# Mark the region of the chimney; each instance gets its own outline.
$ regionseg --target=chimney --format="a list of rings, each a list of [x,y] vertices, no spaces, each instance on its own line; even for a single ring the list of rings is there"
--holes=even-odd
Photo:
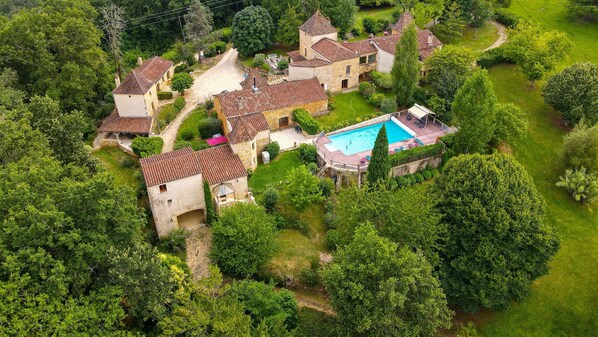
[[[115,84],[116,84],[116,88],[118,88],[119,87],[121,83],[120,78],[118,74],[116,74],[114,78]]]
[[[139,56],[137,60],[138,67],[139,66],[143,64],[143,60],[141,56]]]
[[[254,75],[253,79],[253,83],[252,90],[254,93],[257,93],[259,90],[256,84],[256,79]]]
[[[433,45],[433,36],[432,32],[429,32],[428,39],[428,45],[431,46]]]

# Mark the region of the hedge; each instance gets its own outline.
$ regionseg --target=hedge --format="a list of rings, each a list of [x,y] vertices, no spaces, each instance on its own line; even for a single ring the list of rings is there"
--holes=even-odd
[[[427,168],[423,170],[415,173],[397,177],[393,178],[389,181],[389,186],[391,190],[396,190],[396,189],[409,187],[415,184],[421,183],[425,181],[429,180],[439,175],[441,173],[436,169]]]
[[[395,153],[389,156],[389,160],[391,164],[391,167],[393,167],[410,162],[414,158],[412,157],[417,157],[417,160],[421,159],[435,156],[441,153],[444,148],[444,144],[440,143],[430,145],[426,146],[420,146],[409,149]]]
[[[173,93],[171,92],[158,91],[157,95],[159,100],[165,100],[172,99],[173,97]]]
[[[178,114],[183,108],[185,105],[185,100],[183,97],[179,97],[171,104],[166,105],[157,113],[156,118],[157,124],[160,130],[162,130],[175,119]]]
[[[495,48],[482,53],[478,59],[477,64],[482,68],[486,69],[491,67],[497,64],[504,63],[514,63],[513,61],[504,56],[504,49],[501,45],[501,47]]]
[[[216,118],[210,117],[201,120],[198,127],[200,135],[205,139],[212,138],[213,135],[218,134],[222,134],[222,126],[220,120]]]
[[[377,111],[377,112],[371,115],[367,116],[356,117],[356,118],[345,120],[332,125],[323,127],[323,128],[326,133],[341,129],[370,119],[378,117],[384,114],[382,111]]]
[[[138,137],[133,139],[131,147],[136,154],[143,158],[148,157],[155,154],[159,154],[162,152],[163,144],[163,139],[160,137]]]
[[[293,111],[294,121],[300,125],[301,127],[307,134],[314,135],[318,133],[320,129],[320,125],[318,123],[306,110],[302,109],[298,109]]]
[[[515,28],[520,19],[520,17],[506,9],[501,8],[497,8],[494,15],[496,21],[508,27],[509,28]]]
[[[207,57],[211,57],[217,55],[220,51],[220,53],[224,53],[226,50],[226,43],[222,41],[217,41],[210,44],[209,43],[208,49],[206,55]]]

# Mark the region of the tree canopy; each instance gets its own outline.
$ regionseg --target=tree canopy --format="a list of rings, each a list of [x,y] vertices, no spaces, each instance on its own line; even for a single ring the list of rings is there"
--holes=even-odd
[[[446,6],[444,14],[440,17],[439,24],[434,26],[434,32],[438,37],[441,40],[446,43],[454,43],[458,42],[462,39],[463,35],[463,31],[465,27],[465,23],[462,17],[462,10],[456,2],[452,2]]]
[[[387,182],[390,174],[390,164],[388,156],[388,139],[385,125],[383,125],[379,131],[375,141],[370,162],[367,169],[367,181],[371,188],[376,188],[378,184],[383,184]]]
[[[355,23],[357,12],[359,7],[356,6],[356,0],[319,0],[320,9],[325,16],[329,18],[333,26],[339,29],[339,32],[341,37],[351,30]]]
[[[430,57],[425,60],[426,68],[430,69],[428,73],[427,78],[438,95],[442,98],[446,100],[449,105],[453,102],[456,92],[463,84],[468,76],[471,75],[475,68],[476,55],[471,49],[463,47],[451,45],[447,45],[442,48],[435,50]]]
[[[238,12],[234,17],[232,27],[232,41],[234,45],[242,55],[248,56],[267,48],[271,45],[274,31],[274,27],[272,19],[267,10],[259,6],[249,6]]]
[[[186,15],[185,13],[185,31],[189,40],[193,43],[196,48],[201,48],[205,47],[206,38],[213,28],[214,23],[212,13],[209,8],[204,5],[198,0],[193,0]]]
[[[294,7],[289,7],[285,12],[283,18],[282,16],[278,22],[278,29],[276,35],[276,40],[282,44],[286,46],[295,46],[299,44],[299,26],[303,23],[296,11]]]
[[[522,300],[533,281],[548,272],[548,262],[557,251],[559,244],[554,228],[544,222],[544,202],[526,170],[510,156],[505,154],[484,155],[474,154],[454,157],[447,164],[435,182],[439,210],[442,214],[442,221],[447,227],[444,247],[440,253],[441,261],[439,273],[442,284],[450,303],[456,304],[468,311],[475,311],[480,308],[488,308],[494,310],[504,309],[514,300]]]
[[[389,336],[435,336],[438,329],[443,327],[448,328],[452,314],[447,307],[446,299],[438,281],[433,274],[432,267],[424,257],[413,252],[407,248],[399,249],[396,244],[385,238],[379,236],[373,226],[367,224],[357,228],[354,239],[349,245],[341,249],[335,254],[333,262],[324,267],[321,274],[325,286],[331,297],[332,304],[340,319],[343,327],[348,335]]]
[[[578,125],[568,134],[564,136],[563,143],[562,157],[564,166],[570,169],[581,169],[582,167],[593,173],[598,173],[598,124],[591,127],[584,123]]]
[[[420,67],[417,34],[414,24],[412,24],[404,31],[397,45],[392,69],[391,73],[394,84],[394,89],[397,99],[398,106],[405,107],[412,103],[415,90],[418,85],[420,73]]]

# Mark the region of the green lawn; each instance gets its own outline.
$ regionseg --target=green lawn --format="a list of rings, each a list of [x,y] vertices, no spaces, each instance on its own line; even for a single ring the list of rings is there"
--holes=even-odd
[[[368,38],[368,35],[363,28],[363,18],[369,17],[377,20],[380,19],[388,19],[391,23],[391,25],[394,24],[392,14],[396,7],[365,7],[360,9],[357,14],[355,26],[361,28],[362,33],[358,36],[348,40],[351,41],[357,41],[362,40]],[[383,35],[383,32],[377,34],[377,36]]]
[[[181,135],[182,131],[186,129],[190,129],[193,131],[194,137],[191,141],[192,147],[196,151],[200,146],[206,142],[200,138],[198,127],[201,120],[207,118],[208,116],[204,108],[202,107],[198,107],[185,118],[181,124],[178,130],[176,139],[181,141]]]
[[[341,122],[358,118],[369,119],[374,113],[375,115],[377,109],[364,98],[359,91],[353,91],[353,92],[338,94],[333,96],[331,102],[335,105],[336,109],[328,114],[315,118],[323,128],[329,128]]]
[[[112,173],[115,178],[115,182],[119,185],[128,186],[136,190],[139,185],[140,181],[135,177],[135,173],[139,170],[138,165],[138,160],[132,156],[126,153],[117,147],[108,147],[93,152],[93,156],[99,159],[104,165],[108,171]],[[132,161],[133,165],[132,167],[124,167],[122,163],[126,161]]]
[[[482,51],[493,44],[499,37],[498,30],[493,24],[486,23],[481,28],[467,27],[464,32],[463,38],[458,44],[458,45],[469,48],[475,51],[481,52]]]
[[[300,166],[302,163],[298,150],[280,153],[270,164],[264,165],[259,165],[249,180],[249,186],[254,194],[257,196],[269,186],[275,186],[286,178],[287,172],[294,167]]]

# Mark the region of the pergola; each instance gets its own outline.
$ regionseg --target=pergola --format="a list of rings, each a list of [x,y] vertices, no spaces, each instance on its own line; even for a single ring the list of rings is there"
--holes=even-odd
[[[425,121],[424,125],[427,125],[428,121],[428,116],[431,115],[435,115],[435,113],[427,108],[423,106],[416,104],[414,104],[414,106],[408,109],[408,113],[414,116],[420,120],[423,120],[425,116]]]

